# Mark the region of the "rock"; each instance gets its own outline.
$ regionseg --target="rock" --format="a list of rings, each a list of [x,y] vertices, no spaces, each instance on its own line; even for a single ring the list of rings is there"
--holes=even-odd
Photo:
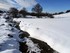
[[[41,50],[41,53],[59,53],[53,49],[46,43],[40,40],[38,40],[34,38],[29,37],[35,44],[39,44],[38,45]],[[28,51],[28,45],[27,47],[26,42],[19,42],[19,46],[20,44],[19,49],[22,53],[28,53],[30,53],[26,51]],[[37,53],[35,52],[30,52],[33,53]]]
[[[27,43],[19,42],[19,46],[20,44],[19,49],[22,53],[27,53],[28,47],[26,44]]]
[[[12,26],[12,24],[9,24],[9,26]]]
[[[7,35],[11,38],[14,37],[10,34]]]
[[[15,23],[15,28],[19,29],[20,31],[19,23]]]
[[[14,28],[11,28],[11,31],[14,31]]]
[[[2,26],[6,24],[1,24],[0,26]]]
[[[41,28],[36,28],[38,30]]]
[[[20,30],[19,33],[23,33],[25,31]]]
[[[25,37],[29,37],[30,35],[28,32],[24,31],[18,36],[22,39]]]
[[[55,51],[55,50],[51,48],[48,44],[40,40],[33,38],[30,37],[33,42],[38,44],[40,48],[41,50],[42,48],[41,53],[54,53]],[[57,51],[56,53],[58,53]]]

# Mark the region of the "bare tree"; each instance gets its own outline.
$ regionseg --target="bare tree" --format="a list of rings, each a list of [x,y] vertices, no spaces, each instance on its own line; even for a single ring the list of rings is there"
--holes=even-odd
[[[32,12],[39,13],[41,13],[43,9],[41,5],[39,3],[37,4],[32,8]]]
[[[36,15],[39,19],[41,17],[40,14],[41,14],[43,10],[42,6],[38,3],[39,4],[37,4],[32,8],[32,12],[37,14]]]

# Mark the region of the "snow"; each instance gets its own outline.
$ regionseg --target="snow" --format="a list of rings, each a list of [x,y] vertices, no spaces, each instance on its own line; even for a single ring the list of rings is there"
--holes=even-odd
[[[46,19],[48,18],[44,19],[22,19],[24,18],[15,19],[13,20],[21,21],[20,26],[21,29],[25,31],[29,32],[31,37],[41,40],[47,43],[54,49],[60,53],[70,53],[70,13],[66,13],[68,14],[54,15],[55,18],[53,19]]]
[[[37,48],[40,47],[38,45],[33,43],[33,42],[30,38],[26,38],[25,36],[26,44],[28,46],[28,50],[27,53],[29,50],[29,53],[35,52],[36,53],[41,53],[41,49]]]
[[[7,17],[3,16],[6,15],[7,16],[6,14],[2,14],[4,15],[2,16],[0,18],[0,53],[21,53],[19,50],[19,42],[24,42],[22,43],[26,42],[26,44],[28,47],[28,51],[26,52],[33,53],[31,52],[41,53],[41,50],[39,49],[37,44],[33,43],[33,42],[30,38],[26,38],[26,37],[22,39],[20,39],[19,35],[23,32],[19,32],[21,31],[15,27],[16,23],[14,23],[13,19],[10,17],[8,17],[12,19],[4,19]],[[9,25],[10,23],[11,25],[12,26]],[[24,39],[24,40],[23,41],[23,39]],[[21,47],[21,49],[22,49],[22,48]],[[25,48],[24,47],[24,49],[25,49]],[[24,51],[24,53],[25,53],[25,52]]]
[[[6,50],[1,52],[0,53],[21,53],[18,51],[19,50],[13,49],[8,50],[10,49]]]
[[[19,39],[18,34],[19,30],[16,30],[14,27],[14,31],[11,31],[12,27],[10,26],[9,25],[10,21],[8,24],[6,21],[7,20],[2,17],[4,16],[0,17],[0,53],[20,53],[19,48],[19,42],[18,44]],[[13,38],[11,38],[7,35],[9,34],[13,35]],[[14,35],[15,35],[15,36],[14,37]]]
[[[55,15],[53,16],[56,17],[52,19],[48,18],[38,19],[40,18],[33,17],[33,19],[28,18],[28,19],[19,18],[17,19],[13,19],[16,21],[20,22],[21,20],[20,26],[21,30],[26,31],[31,35],[29,36],[43,41],[49,44],[52,48],[60,53],[70,53],[70,40],[69,42],[70,38],[70,34],[69,36],[70,32],[70,27],[69,29],[70,25],[70,13],[65,13],[67,14]],[[26,38],[25,36],[24,40],[22,40],[19,38],[19,34],[20,34],[18,29],[14,27],[14,23],[8,22],[10,21],[7,22],[6,23],[6,19],[2,18],[5,17],[5,13],[4,15],[0,17],[0,53],[21,53],[19,50],[19,45],[18,41],[25,42],[26,42],[27,47],[28,45],[28,50],[30,53],[33,52],[40,53],[41,49],[40,50],[38,44],[34,44],[30,38]],[[8,36],[8,34],[10,34],[14,37],[13,38]],[[9,24],[12,24],[12,26],[9,26]],[[11,22],[12,19],[10,19]]]
[[[66,14],[55,15],[57,16],[54,15],[55,18],[66,18],[66,19],[70,17],[70,13],[64,13]]]

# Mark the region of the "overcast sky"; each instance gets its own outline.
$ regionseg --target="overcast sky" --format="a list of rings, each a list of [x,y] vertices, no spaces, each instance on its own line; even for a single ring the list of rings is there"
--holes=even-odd
[[[20,9],[24,7],[26,7],[29,12],[33,6],[38,3],[43,7],[44,12],[55,12],[64,11],[70,9],[70,0],[0,0],[0,8],[7,9],[11,8],[9,7],[14,7],[18,9]]]

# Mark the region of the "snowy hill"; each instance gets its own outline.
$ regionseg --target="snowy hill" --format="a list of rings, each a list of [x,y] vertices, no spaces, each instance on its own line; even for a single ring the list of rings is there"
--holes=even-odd
[[[54,19],[25,19],[21,18],[17,19],[14,20],[21,21],[20,26],[21,29],[30,33],[30,37],[32,37],[43,41],[47,43],[54,49],[60,53],[70,53],[70,13],[65,14],[57,15],[56,15]]]

